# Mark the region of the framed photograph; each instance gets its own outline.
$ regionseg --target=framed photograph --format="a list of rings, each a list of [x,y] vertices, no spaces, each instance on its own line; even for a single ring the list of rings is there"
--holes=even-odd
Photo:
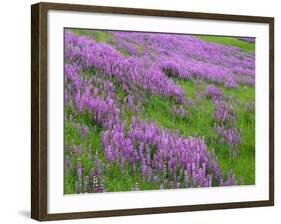
[[[48,3],[39,3],[31,6],[32,28],[31,70],[32,82],[32,162],[31,167],[32,183],[31,218],[41,221],[52,220],[146,214],[266,206],[274,206],[274,18],[189,12]]]

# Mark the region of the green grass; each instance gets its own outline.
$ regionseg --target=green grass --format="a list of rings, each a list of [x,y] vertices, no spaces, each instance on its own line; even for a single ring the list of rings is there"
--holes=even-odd
[[[187,137],[190,136],[194,136],[196,133],[201,136],[205,135],[209,135],[209,127],[213,125],[213,118],[214,107],[212,103],[207,101],[202,104],[196,108],[194,107],[190,107],[186,106],[187,116],[183,118],[174,115],[172,109],[172,101],[164,100],[159,97],[151,97],[150,103],[145,106],[146,107],[148,120],[153,121],[151,120],[155,121],[160,127],[179,131],[179,133]]]
[[[106,32],[100,31],[95,31],[94,33],[96,41],[99,42],[109,42],[113,41],[113,36],[110,34]]]
[[[67,29],[67,31],[70,31],[75,34],[79,36],[88,36],[93,37],[93,32],[92,30],[82,29]]]
[[[199,35],[195,35],[202,40],[209,42],[212,42],[225,45],[228,46],[232,46],[237,47],[241,49],[246,52],[254,52],[255,50],[255,44],[253,43],[248,43],[244,41],[242,41],[235,37],[223,37],[217,36]]]
[[[95,40],[97,41],[95,42],[106,42],[104,43],[114,44],[114,40],[112,35],[107,32],[103,31],[96,30],[78,29],[68,29],[68,31],[70,31],[75,34],[79,36],[86,36]]]

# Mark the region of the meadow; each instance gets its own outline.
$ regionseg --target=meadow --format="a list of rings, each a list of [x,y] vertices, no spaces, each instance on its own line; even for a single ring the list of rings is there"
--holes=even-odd
[[[64,194],[70,194],[110,192],[140,190],[172,189],[202,187],[217,187],[237,185],[255,185],[255,39],[251,38],[135,32],[124,32],[80,29],[65,29],[64,39],[65,43],[64,88],[65,156]]]

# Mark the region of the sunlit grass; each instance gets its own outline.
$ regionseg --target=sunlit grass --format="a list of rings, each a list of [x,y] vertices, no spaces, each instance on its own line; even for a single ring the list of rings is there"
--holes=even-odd
[[[242,41],[235,37],[228,37],[218,36],[200,35],[195,35],[200,39],[208,42],[212,42],[222,44],[228,46],[233,46],[241,48],[243,51],[248,52],[254,52],[255,50],[255,44],[253,43],[248,43],[244,41]]]

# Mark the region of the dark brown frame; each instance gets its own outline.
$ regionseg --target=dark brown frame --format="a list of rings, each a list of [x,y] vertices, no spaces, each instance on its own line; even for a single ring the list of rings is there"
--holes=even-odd
[[[117,216],[134,215],[164,213],[222,209],[268,206],[274,206],[274,18],[270,17],[262,17],[233,15],[215,14],[196,12],[170,11],[130,8],[108,7],[100,6],[80,5],[49,3],[39,3],[31,6],[31,103],[31,200],[31,217],[39,221],[69,219]],[[269,24],[269,103],[269,186],[269,200],[259,201],[249,201],[230,203],[224,203],[197,205],[162,207],[99,211],[94,211],[70,213],[48,214],[47,207],[47,105],[47,12],[50,10],[76,11],[83,12],[92,12],[116,14],[123,14],[149,16],[203,19],[263,23]]]

